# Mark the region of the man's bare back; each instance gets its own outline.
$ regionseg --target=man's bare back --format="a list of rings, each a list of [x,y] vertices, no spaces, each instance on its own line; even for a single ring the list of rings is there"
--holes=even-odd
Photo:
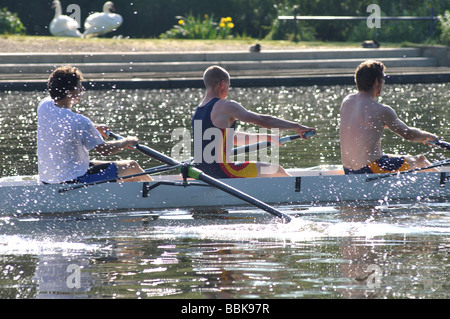
[[[346,97],[342,103],[340,112],[341,116],[340,130],[341,152],[342,162],[345,168],[356,170],[380,158],[383,154],[381,146],[381,139],[385,123],[386,106],[376,102],[365,92],[360,92]]]

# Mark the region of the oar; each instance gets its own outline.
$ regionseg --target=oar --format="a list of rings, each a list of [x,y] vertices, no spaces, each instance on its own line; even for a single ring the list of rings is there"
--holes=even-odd
[[[232,149],[232,155],[236,155],[253,151],[255,151],[267,148],[273,145],[272,144],[272,143],[268,141],[263,141],[265,142],[260,142],[247,145]],[[278,142],[280,143],[278,144],[284,144],[300,138],[302,137],[298,134],[297,135],[293,135],[280,138]],[[315,131],[310,130],[312,131],[307,131],[303,133],[304,138],[309,138],[315,135]]]
[[[183,164],[187,166],[187,173],[189,177],[202,181],[223,191],[270,213],[271,214],[280,218],[286,223],[291,221],[290,217],[263,202],[216,179],[202,172],[202,171],[187,164]],[[164,163],[171,166],[183,165],[181,163],[163,154],[144,145],[136,144],[135,148],[144,154]],[[112,132],[108,132],[110,136],[117,139],[121,139],[122,137]]]

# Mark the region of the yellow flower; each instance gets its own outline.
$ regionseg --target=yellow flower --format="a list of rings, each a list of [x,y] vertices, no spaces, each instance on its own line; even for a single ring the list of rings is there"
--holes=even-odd
[[[230,21],[232,21],[232,18],[230,17],[222,17],[219,24],[219,27],[223,28],[227,27],[225,28],[234,28],[234,24]]]
[[[179,25],[184,25],[185,24],[184,20],[180,19],[178,22]]]

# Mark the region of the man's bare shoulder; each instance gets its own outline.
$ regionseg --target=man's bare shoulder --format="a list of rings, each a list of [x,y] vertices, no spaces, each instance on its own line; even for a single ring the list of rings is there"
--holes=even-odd
[[[375,101],[373,101],[373,108],[375,108],[379,111],[385,113],[390,113],[394,112],[395,113],[392,107],[388,105]]]
[[[357,99],[357,93],[353,93],[346,96],[343,100],[340,106],[349,105],[356,103]]]
[[[353,94],[348,94],[344,99],[343,101],[348,101],[354,99],[358,96],[358,93],[351,93]]]
[[[243,109],[243,106],[239,103],[233,100],[230,100],[222,99],[218,101],[217,101],[214,107],[215,110],[219,112],[229,112],[230,110]]]
[[[359,94],[357,93],[353,93],[355,94],[350,94],[348,95],[343,99],[342,106],[350,105],[357,106],[364,106],[369,107],[373,110],[377,110],[381,111],[385,110],[387,111],[392,109],[390,106],[380,103],[373,99]]]
[[[216,102],[216,105],[239,105],[241,104],[233,100],[225,99],[221,99]]]

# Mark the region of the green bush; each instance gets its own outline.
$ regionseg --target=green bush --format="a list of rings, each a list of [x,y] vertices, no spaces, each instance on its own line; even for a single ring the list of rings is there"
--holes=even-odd
[[[159,38],[168,39],[221,39],[232,38],[232,29],[235,27],[231,17],[222,17],[219,23],[214,21],[214,16],[210,16],[206,14],[202,17],[200,16],[194,17],[191,13],[185,17],[181,16],[177,16],[178,23],[169,30],[161,34]]]
[[[440,39],[441,43],[446,45],[450,45],[450,11],[446,11],[444,15],[440,15],[439,18],[441,32]]]
[[[366,40],[375,40],[381,42],[401,43],[406,41],[418,43],[425,42],[430,39],[430,22],[427,20],[410,21],[386,20],[381,20],[381,28],[371,28],[367,27],[366,21],[357,21],[354,27],[350,29],[346,40],[352,42],[358,42]]]
[[[6,7],[2,9],[0,9],[0,34],[14,34],[18,35],[25,34],[25,28],[21,21],[18,17],[16,13],[12,13],[8,11]]]

